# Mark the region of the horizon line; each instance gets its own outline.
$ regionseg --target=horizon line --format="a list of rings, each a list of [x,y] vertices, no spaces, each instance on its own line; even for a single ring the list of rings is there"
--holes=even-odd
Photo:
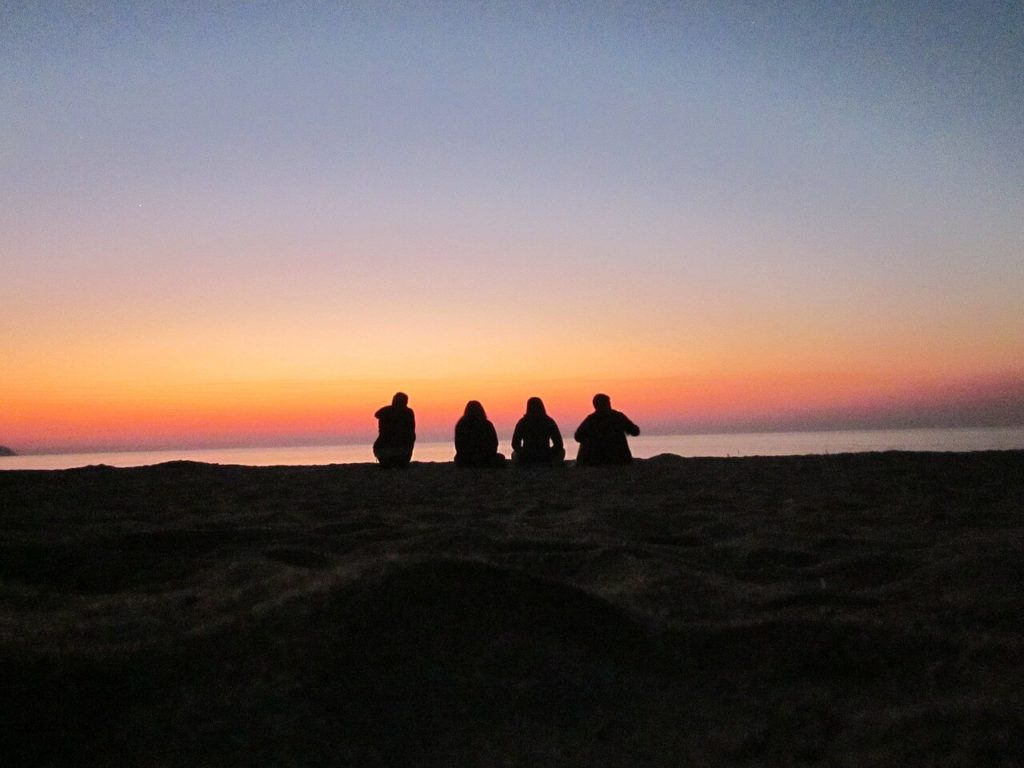
[[[368,433],[358,437],[340,435],[308,440],[269,439],[234,442],[228,441],[216,441],[191,444],[182,442],[158,443],[150,446],[121,444],[73,446],[20,450],[10,445],[1,446],[14,451],[14,456],[48,456],[114,453],[156,453],[182,450],[197,451],[212,451],[334,447],[371,445],[374,437]],[[766,426],[759,428],[753,425],[715,428],[709,427],[686,429],[668,427],[645,429],[637,439],[649,437],[688,437],[734,435],[804,434],[858,432],[889,432],[1007,430],[1024,429],[1024,422],[1009,423],[937,424],[848,425],[825,426]],[[431,433],[417,439],[418,444],[440,445],[453,442],[451,435],[442,436]],[[570,433],[566,438],[567,442],[573,441]]]

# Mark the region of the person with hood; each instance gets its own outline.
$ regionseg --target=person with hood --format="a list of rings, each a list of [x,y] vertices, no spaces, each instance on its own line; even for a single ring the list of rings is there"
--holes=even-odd
[[[378,421],[378,436],[373,445],[373,453],[382,467],[389,468],[405,467],[410,463],[415,441],[415,419],[413,410],[408,407],[408,395],[399,391],[393,397],[391,405],[383,407],[376,411],[375,417]]]
[[[574,438],[580,445],[576,462],[580,466],[619,464],[628,464],[633,460],[625,435],[638,436],[640,432],[639,428],[621,412],[612,409],[609,396],[599,393],[593,397],[594,412],[586,417],[575,432]]]
[[[498,452],[498,437],[492,422],[488,420],[482,404],[474,400],[468,402],[463,415],[455,425],[455,464],[461,467],[491,467],[502,466],[506,458]]]
[[[512,461],[520,465],[536,465],[559,466],[564,462],[565,451],[561,434],[556,422],[547,414],[542,400],[538,397],[530,397],[527,402],[525,415],[516,423],[512,439]]]

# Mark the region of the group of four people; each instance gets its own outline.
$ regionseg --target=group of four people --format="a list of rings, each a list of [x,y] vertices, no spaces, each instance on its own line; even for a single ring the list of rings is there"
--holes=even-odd
[[[576,430],[574,437],[580,444],[576,462],[580,465],[625,464],[632,460],[626,435],[639,436],[639,428],[621,412],[612,409],[610,398],[603,393],[593,397],[594,412],[587,416]],[[526,411],[516,424],[512,439],[512,462],[522,465],[559,465],[564,462],[565,451],[561,434],[556,422],[548,415],[540,397],[531,397],[527,402]],[[378,424],[378,435],[372,450],[382,467],[402,467],[410,462],[415,441],[415,418],[405,393],[399,392],[394,395],[391,405],[380,408],[375,414]],[[498,434],[480,402],[473,400],[467,403],[464,413],[455,426],[455,464],[466,467],[487,467],[504,465],[505,458],[498,450]]]

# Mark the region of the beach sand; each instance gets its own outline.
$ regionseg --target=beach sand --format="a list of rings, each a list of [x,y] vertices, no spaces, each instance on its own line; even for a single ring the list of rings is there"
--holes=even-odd
[[[1024,451],[962,454],[891,453],[771,458],[687,459],[664,455],[618,468],[460,470],[450,464],[415,464],[403,472],[367,465],[255,468],[177,462],[145,468],[0,473],[0,751],[7,765],[661,766],[665,765],[1020,766],[1017,750],[1024,741]]]

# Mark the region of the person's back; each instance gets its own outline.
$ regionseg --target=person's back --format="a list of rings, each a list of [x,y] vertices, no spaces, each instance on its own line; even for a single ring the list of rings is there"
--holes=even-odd
[[[464,414],[457,423],[455,429],[455,464],[464,467],[481,467],[498,466],[504,463],[505,458],[497,452],[498,440],[496,431],[492,423],[488,420],[481,404],[476,401],[471,401],[467,404]]]
[[[415,421],[414,412],[407,406],[408,396],[400,392],[394,395],[391,405],[382,407],[374,414],[378,422],[378,436],[373,445],[373,451],[382,467],[397,467],[406,466],[410,462],[415,441]]]
[[[598,394],[593,399],[595,411],[586,417],[577,430],[574,436],[580,447],[577,458],[577,464],[586,465],[628,464],[633,460],[626,435],[638,436],[640,432],[639,428],[621,412],[612,409],[609,396]]]
[[[565,451],[561,435],[556,423],[547,413],[540,398],[532,397],[527,402],[526,414],[517,422],[512,438],[513,462],[524,465],[541,465],[560,464],[564,459]]]

